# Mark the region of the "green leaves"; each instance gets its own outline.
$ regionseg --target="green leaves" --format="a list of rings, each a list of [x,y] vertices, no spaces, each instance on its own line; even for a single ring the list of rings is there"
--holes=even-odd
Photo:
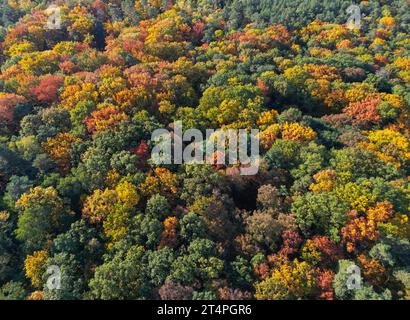
[[[70,219],[70,213],[53,187],[44,188],[37,187],[22,195],[15,205],[20,212],[17,224],[16,235],[17,239],[23,241],[25,247],[28,252],[38,249],[44,248],[48,241],[53,239],[59,232],[63,231]]]
[[[328,235],[332,240],[337,241],[340,239],[339,231],[343,225],[347,220],[347,215],[349,208],[347,205],[340,201],[338,197],[333,194],[324,192],[325,193],[309,193],[295,200],[295,201],[292,205],[292,212],[296,214],[298,226],[301,229],[305,236],[320,235]]]
[[[112,300],[121,300],[126,299],[131,300],[149,298],[150,296],[147,274],[145,251],[142,246],[134,246],[129,249],[127,253],[119,253],[114,256],[112,260],[107,261],[102,265],[96,268],[94,276],[90,281],[90,296],[95,299]]]

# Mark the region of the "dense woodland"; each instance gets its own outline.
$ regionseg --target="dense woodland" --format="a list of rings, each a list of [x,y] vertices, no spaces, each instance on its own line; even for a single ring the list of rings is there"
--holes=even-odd
[[[61,29],[47,28],[49,1],[7,0],[0,5],[0,299],[387,299],[410,299],[410,123],[410,40],[409,36],[410,6],[407,0],[358,1],[362,13],[361,30],[349,29],[345,24],[350,0],[167,0],[54,1],[61,7]],[[157,128],[168,128],[179,119],[186,128],[259,128],[262,163],[257,176],[239,176],[238,166],[188,165],[155,166],[150,159],[152,147],[151,134]],[[49,290],[47,268],[53,264],[61,269],[61,290]],[[360,267],[362,282],[353,290],[347,287],[351,265]]]

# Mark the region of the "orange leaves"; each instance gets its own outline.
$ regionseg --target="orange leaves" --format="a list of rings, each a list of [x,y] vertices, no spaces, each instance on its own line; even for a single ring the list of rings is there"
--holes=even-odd
[[[262,263],[255,265],[253,271],[256,276],[257,274],[257,277],[263,280],[269,277],[270,271],[269,263],[263,262]]]
[[[304,65],[304,69],[309,75],[315,79],[319,79],[331,81],[341,81],[337,68],[325,65],[306,64],[308,65]]]
[[[261,91],[264,96],[267,96],[269,94],[270,90],[269,86],[261,79],[259,78],[258,77],[256,85]]]
[[[281,25],[274,25],[276,26],[271,26],[265,29],[260,29],[250,28],[242,32],[238,32],[232,36],[238,41],[239,46],[244,47],[248,47],[250,46],[262,50],[266,50],[272,47],[273,44],[278,43],[285,45],[289,44],[291,37],[289,32],[285,26]]]
[[[342,235],[343,241],[346,245],[347,251],[351,253],[357,250],[357,244],[366,245],[366,242],[374,241],[379,237],[378,226],[392,218],[393,211],[392,204],[387,201],[377,203],[374,207],[370,207],[366,212],[364,216],[359,217],[355,211],[352,211],[350,215],[351,219],[342,229]]]
[[[42,47],[46,38],[46,29],[44,28],[47,17],[44,11],[33,10],[29,15],[27,15],[22,19],[13,27],[8,29],[8,31],[4,40],[4,50],[3,52],[7,53],[8,49],[12,46],[17,42],[21,42],[21,40],[29,39],[37,47]],[[29,1],[24,1],[26,3],[33,2]],[[7,1],[9,4],[13,1]]]
[[[334,298],[333,282],[335,275],[333,271],[331,270],[317,270],[317,285],[320,291],[319,296],[319,298],[327,300],[333,300]]]
[[[347,39],[345,39],[341,41],[336,45],[336,48],[340,50],[341,49],[352,49],[354,47],[351,41]]]
[[[122,46],[125,51],[126,52],[133,56],[138,58],[139,57],[143,54],[144,42],[140,40],[131,38],[132,37],[127,37],[122,45]]]
[[[385,27],[389,29],[393,28],[396,24],[395,19],[393,17],[389,16],[386,16],[380,19],[380,24]]]
[[[176,174],[173,173],[167,169],[163,168],[156,168],[154,171],[158,180],[165,190],[166,190],[172,194],[176,194],[178,189],[177,188],[177,178]]]
[[[380,122],[381,118],[377,110],[377,106],[379,105],[381,101],[380,97],[376,96],[377,97],[369,97],[360,102],[350,103],[348,107],[347,107],[342,111],[353,118],[353,123],[359,125],[366,126],[370,124],[375,124]]]
[[[35,300],[35,301],[39,300],[43,300],[44,298],[44,292],[42,291],[35,291],[31,293],[27,298],[29,300]]]
[[[163,194],[165,196],[169,198],[174,198],[178,191],[178,180],[177,175],[165,168],[155,168],[151,175],[147,177],[145,181],[141,184],[140,184],[139,188],[142,194],[149,197],[157,193]]]
[[[155,89],[159,89],[159,86],[164,78],[164,76],[158,74],[154,75],[152,71],[148,68],[140,65],[135,65],[125,70],[124,73],[127,78],[128,82],[134,87],[141,88],[145,88],[146,90]]]
[[[273,5],[252,14],[252,5],[259,1],[157,0],[129,1],[69,1],[62,8],[62,29],[48,30],[43,6],[27,0],[10,0],[26,17],[2,30],[0,92],[0,123],[0,202],[10,213],[0,211],[0,228],[5,230],[7,250],[9,233],[12,247],[14,235],[29,252],[53,247],[53,260],[62,260],[67,250],[76,255],[66,239],[82,237],[80,245],[96,248],[86,261],[66,261],[79,270],[79,283],[90,292],[81,292],[71,285],[60,293],[72,298],[103,297],[142,299],[164,296],[233,298],[241,296],[234,287],[251,289],[253,299],[355,299],[381,296],[382,289],[390,289],[392,298],[402,298],[407,274],[402,285],[395,272],[405,263],[396,253],[410,237],[408,209],[408,170],[410,159],[408,89],[410,62],[407,52],[409,41],[401,25],[403,12],[388,9],[391,1],[383,1],[383,6],[360,4],[365,11],[362,30],[354,31],[341,24],[316,21],[303,28],[303,24],[314,16],[317,10],[303,4],[297,10],[309,10],[300,22],[273,10],[290,6]],[[181,120],[185,128],[212,129],[260,129],[260,174],[247,178],[240,176],[241,163],[228,167],[213,161],[212,166],[156,166],[149,160],[154,142],[148,136],[158,127],[173,128],[171,122]],[[47,251],[37,251],[25,259],[27,279],[37,291],[44,287],[43,267],[48,260]],[[346,292],[345,270],[351,263],[360,266],[364,280],[362,290]],[[151,268],[148,273],[128,272],[137,260]],[[292,29],[270,23],[246,23],[260,19],[273,22],[276,15]],[[327,20],[342,21],[332,10],[320,15]],[[206,159],[215,160],[224,154],[217,150]],[[104,276],[114,272],[114,288]],[[191,1],[193,8],[187,10],[180,5]],[[43,292],[36,291],[30,298],[42,298]],[[94,276],[95,264],[101,265]],[[109,259],[100,259],[105,252]],[[51,293],[45,290],[44,299]]]
[[[96,111],[92,112],[91,116],[85,119],[84,122],[86,125],[89,132],[93,133],[106,130],[115,130],[121,121],[129,120],[129,117],[125,113],[121,111],[113,105],[108,104]]]
[[[301,66],[297,65],[286,69],[284,72],[285,77],[297,87],[301,90],[307,90],[311,96],[315,98],[328,108],[338,109],[345,101],[344,93],[344,89],[339,88],[334,85],[336,83],[342,82],[339,72],[337,68],[325,65],[309,64]]]
[[[59,133],[56,137],[50,138],[42,145],[47,154],[55,161],[62,172],[68,172],[70,167],[70,163],[71,155],[70,157],[71,147],[73,143],[81,141],[81,139],[77,138],[69,133]]]
[[[131,109],[137,107],[137,105],[139,101],[141,91],[134,89],[123,89],[115,94],[113,97],[115,101],[119,106],[121,110],[128,111],[133,110]]]
[[[70,74],[78,70],[77,66],[74,63],[70,61],[64,61],[60,63],[59,62],[59,67],[61,71],[65,74]]]
[[[377,203],[374,207],[369,208],[366,213],[367,215],[368,220],[373,221],[377,223],[386,222],[388,219],[392,217],[393,207],[391,203],[387,201],[383,202],[381,202]]]
[[[16,104],[25,102],[27,100],[23,97],[15,94],[7,93],[0,93],[0,106],[9,106],[14,107]]]
[[[374,223],[367,221],[364,217],[360,217],[354,219],[345,226],[342,230],[342,236],[346,244],[346,248],[349,253],[355,252],[356,248],[356,242],[360,242],[365,240],[372,241],[376,240],[377,236],[376,233],[376,229]]]
[[[163,248],[167,246],[168,247],[174,248],[177,244],[177,231],[179,224],[179,220],[175,217],[167,217],[163,223],[163,225],[164,229],[161,235],[161,241],[159,245],[159,249]]]
[[[373,285],[382,283],[385,278],[386,270],[379,260],[375,259],[370,259],[363,254],[358,256],[358,261],[361,267],[363,274],[364,277]]]
[[[303,240],[302,239],[300,235],[296,232],[292,230],[285,230],[282,234],[283,241],[283,245],[278,253],[279,256],[287,256],[293,254],[298,251],[299,247]]]

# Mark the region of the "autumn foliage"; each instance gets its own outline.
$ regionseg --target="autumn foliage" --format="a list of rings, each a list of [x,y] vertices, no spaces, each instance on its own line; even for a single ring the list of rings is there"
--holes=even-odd
[[[0,6],[0,299],[59,300],[138,300],[161,299],[227,300],[231,299],[292,300],[347,300],[410,299],[410,216],[409,212],[410,186],[410,67],[408,29],[408,0],[358,1],[362,16],[360,30],[343,22],[352,0],[226,1],[200,0],[75,1],[59,0],[61,27],[49,28],[48,1],[9,1]],[[258,130],[259,151],[251,160],[258,164],[258,172],[249,176],[240,173],[249,166],[242,152],[235,163],[215,163],[233,150],[226,144],[224,150],[211,150],[203,157],[210,163],[158,163],[151,154],[158,145],[152,133],[163,128],[175,139],[178,120],[187,136],[193,128],[205,135],[213,130]],[[61,269],[61,291],[47,287],[46,269],[51,265]],[[351,269],[360,270],[361,287],[353,291],[348,285]],[[172,160],[177,160],[178,143],[171,141]],[[197,150],[205,151],[208,144],[196,141]],[[190,145],[189,137],[183,141],[183,147]]]

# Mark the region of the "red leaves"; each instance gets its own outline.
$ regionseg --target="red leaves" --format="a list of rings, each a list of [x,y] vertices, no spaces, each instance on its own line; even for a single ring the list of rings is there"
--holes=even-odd
[[[24,97],[14,94],[3,94],[5,95],[0,95],[0,125],[9,127],[13,124],[14,116],[14,109],[17,104],[26,102],[26,99]]]
[[[317,284],[319,291],[319,298],[321,298],[327,300],[334,300],[334,292],[332,284],[335,275],[333,271],[331,270],[316,270],[317,274]]]
[[[3,125],[10,126],[8,125],[12,124],[14,116],[14,106],[6,104],[0,104],[0,124]]]
[[[149,150],[148,145],[143,139],[138,146],[136,152],[137,156],[142,159],[146,159],[149,154]]]
[[[263,263],[257,264],[254,268],[254,272],[258,277],[259,278],[263,280],[264,279],[268,278],[270,274],[270,268],[268,263],[264,262]]]
[[[195,23],[192,28],[194,38],[201,38],[203,35],[205,28],[205,23],[201,21],[199,21]]]
[[[53,75],[49,75],[41,79],[38,85],[34,88],[31,93],[35,96],[38,101],[45,103],[50,103],[54,102],[58,100],[58,89],[62,86],[64,82],[64,78],[60,76]]]
[[[328,264],[332,262],[337,260],[342,259],[343,256],[341,248],[328,238],[324,236],[317,236],[312,239],[313,244],[317,247],[316,248],[321,252],[322,261],[324,264]]]
[[[290,230],[287,230],[282,233],[283,243],[281,250],[280,248],[279,254],[287,256],[293,254],[297,252],[302,242],[302,239],[298,233],[294,231]]]
[[[105,3],[101,0],[95,0],[91,5],[92,12],[100,19],[105,19],[107,15],[107,7]]]
[[[141,169],[145,168],[147,166],[147,162],[150,157],[150,153],[148,145],[146,142],[147,141],[142,140],[136,148],[131,148],[130,152],[137,155],[138,159],[138,167]]]
[[[352,123],[363,126],[367,126],[371,124],[375,124],[380,122],[381,118],[377,110],[377,106],[379,105],[381,101],[379,97],[369,97],[362,101],[356,103],[352,103],[347,107],[343,110],[345,114],[352,116],[353,120]]]

